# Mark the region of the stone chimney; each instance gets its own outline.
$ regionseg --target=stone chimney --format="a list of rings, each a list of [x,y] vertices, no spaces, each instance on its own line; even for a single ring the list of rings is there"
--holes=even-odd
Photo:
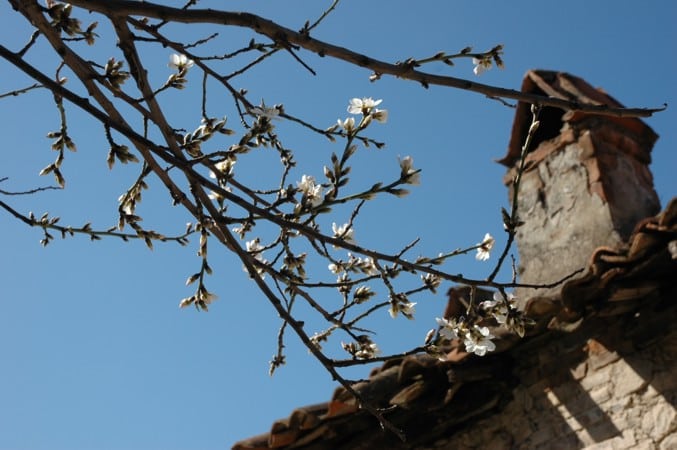
[[[593,115],[544,106],[540,114],[540,124],[527,158],[527,167],[520,186],[518,212],[524,225],[518,228],[516,238],[518,246],[520,282],[534,284],[552,283],[585,266],[594,250],[601,246],[617,246],[626,241],[639,221],[658,212],[660,207],[649,168],[652,147],[658,136],[640,119]],[[596,89],[580,78],[561,72],[534,70],[526,73],[521,91],[583,103],[621,107],[620,103],[600,89]],[[504,181],[511,191],[521,149],[531,122],[530,105],[518,103],[507,155],[500,162],[509,168]],[[537,293],[531,290],[522,294],[523,299]],[[541,290],[537,294],[546,295],[554,290]]]

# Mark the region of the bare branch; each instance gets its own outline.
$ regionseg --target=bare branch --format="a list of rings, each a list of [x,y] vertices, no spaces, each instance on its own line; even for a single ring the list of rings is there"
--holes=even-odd
[[[511,99],[527,103],[560,108],[566,110],[574,110],[594,114],[622,117],[648,117],[667,108],[667,104],[658,108],[614,108],[602,105],[594,105],[525,93],[519,91],[491,86],[453,77],[436,75],[417,71],[403,64],[399,65],[383,62],[359,53],[315,39],[308,34],[293,31],[254,14],[246,13],[199,9],[186,10],[169,7],[148,2],[137,2],[126,0],[72,0],[71,4],[112,17],[142,16],[181,23],[208,23],[218,25],[229,25],[249,28],[258,33],[265,35],[281,45],[297,45],[320,56],[330,56],[370,70],[380,75],[389,75],[418,82],[424,86],[434,85],[445,86],[479,93],[492,98]]]

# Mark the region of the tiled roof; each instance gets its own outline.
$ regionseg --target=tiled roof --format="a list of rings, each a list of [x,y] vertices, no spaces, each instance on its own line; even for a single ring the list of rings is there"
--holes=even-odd
[[[525,310],[537,323],[523,340],[495,329],[497,351],[483,358],[467,354],[457,345],[450,349],[449,360],[444,362],[424,354],[388,362],[373,371],[368,380],[355,384],[354,388],[373,405],[384,409],[386,418],[406,433],[408,446],[433,443],[439,436],[448,435],[471,420],[501,406],[517,381],[511,375],[511,367],[519,361],[525,347],[532,353],[549,333],[576,333],[582,325],[594,318],[632,314],[642,305],[656,304],[664,308],[674,308],[677,290],[677,197],[660,214],[639,223],[626,245],[619,248],[598,248],[591,257],[585,276],[566,282],[557,296],[531,298],[526,305]],[[235,443],[234,450],[293,449],[334,449],[405,448],[392,433],[383,432],[374,418],[357,407],[353,398],[343,388],[338,388],[329,402],[297,409],[287,418],[275,422],[268,433]],[[454,291],[456,296],[462,294],[462,288]]]

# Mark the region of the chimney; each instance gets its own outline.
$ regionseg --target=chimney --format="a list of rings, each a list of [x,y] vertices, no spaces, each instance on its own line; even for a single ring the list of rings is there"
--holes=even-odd
[[[651,150],[658,136],[640,119],[599,116],[544,106],[540,114],[540,123],[527,157],[527,169],[521,181],[518,204],[518,216],[524,223],[517,231],[520,282],[532,284],[552,283],[585,266],[594,250],[601,246],[615,247],[627,241],[635,225],[642,219],[656,214],[660,207],[649,168]],[[583,103],[621,107],[620,103],[600,89],[596,89],[580,78],[561,72],[534,70],[526,73],[521,91]],[[504,181],[511,191],[520,153],[531,122],[530,104],[518,103],[507,155],[499,162],[509,167]],[[521,297],[553,294],[561,287],[525,292]]]

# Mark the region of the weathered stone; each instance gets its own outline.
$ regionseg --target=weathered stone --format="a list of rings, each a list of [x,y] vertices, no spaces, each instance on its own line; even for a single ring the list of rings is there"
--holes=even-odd
[[[590,392],[590,396],[593,402],[599,405],[606,402],[612,398],[612,393],[609,385],[606,385],[595,389]]]
[[[677,413],[672,405],[661,402],[648,410],[642,422],[642,428],[645,433],[657,442],[664,438],[669,432],[677,428],[677,424],[676,417]]]
[[[616,389],[615,394],[618,397],[629,395],[640,390],[646,386],[648,382],[643,378],[629,365],[622,361],[614,366],[614,372],[613,377]]]
[[[642,440],[644,441],[637,442],[636,446],[634,448],[637,450],[655,450],[656,446],[652,440]]]
[[[581,387],[586,390],[592,390],[599,387],[608,385],[608,383],[614,379],[610,376],[612,371],[610,365],[599,370],[590,373],[590,374],[580,381]]]
[[[634,433],[633,429],[627,429],[622,432],[622,436],[614,438],[612,441],[612,445],[615,450],[623,450],[633,448],[636,444]]]
[[[662,450],[672,450],[677,449],[677,433],[672,433],[672,434],[664,438],[660,443],[659,449]]]
[[[588,175],[581,161],[583,150],[580,145],[573,144],[553,153],[540,163],[538,169],[531,171],[523,176],[518,203],[522,216],[530,219],[518,229],[517,238],[520,260],[519,272],[523,283],[544,284],[558,280],[585,266],[587,258],[600,245],[618,245],[623,240],[614,230],[609,212],[600,198],[588,191]],[[549,295],[551,289],[537,292],[518,290],[518,298],[534,295]]]

